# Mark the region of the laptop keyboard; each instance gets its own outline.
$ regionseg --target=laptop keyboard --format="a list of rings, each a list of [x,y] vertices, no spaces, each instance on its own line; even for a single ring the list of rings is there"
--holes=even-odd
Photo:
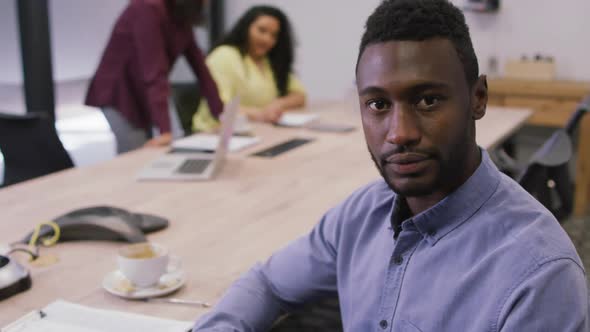
[[[189,174],[199,174],[203,172],[212,161],[213,160],[207,159],[188,159],[178,168],[176,172],[178,173]]]

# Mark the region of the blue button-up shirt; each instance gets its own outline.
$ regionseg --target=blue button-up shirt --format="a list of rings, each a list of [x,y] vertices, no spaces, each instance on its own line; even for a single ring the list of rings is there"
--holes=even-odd
[[[377,181],[357,191],[342,203],[329,211],[309,234],[298,239],[276,253],[264,264],[257,265],[233,284],[218,305],[197,323],[196,331],[266,331],[281,311],[326,295],[339,295],[344,331],[437,331],[461,332],[468,331],[544,331],[553,332],[588,331],[588,300],[585,271],[572,243],[554,217],[516,183],[498,171],[486,153],[482,151],[482,162],[476,171],[461,187],[431,208],[411,218],[402,220],[404,200],[393,192],[384,181]],[[394,233],[396,223],[401,223],[401,231]]]

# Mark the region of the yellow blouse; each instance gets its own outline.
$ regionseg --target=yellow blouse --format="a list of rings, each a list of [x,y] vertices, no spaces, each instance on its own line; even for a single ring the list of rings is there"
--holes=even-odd
[[[217,85],[222,101],[226,103],[236,95],[240,97],[240,105],[247,107],[263,107],[269,104],[280,95],[276,86],[269,60],[264,59],[262,68],[256,65],[249,55],[242,56],[236,47],[224,45],[216,48],[207,56],[206,63]],[[217,126],[218,122],[211,115],[205,100],[201,100],[198,110],[193,119],[193,129],[197,131],[207,131]],[[294,75],[289,74],[287,89],[288,93],[295,92],[305,93],[303,86]]]

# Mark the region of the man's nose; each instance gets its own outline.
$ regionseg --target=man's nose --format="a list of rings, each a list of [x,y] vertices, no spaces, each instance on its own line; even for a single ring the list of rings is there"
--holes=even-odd
[[[389,126],[386,139],[389,143],[400,146],[411,146],[417,144],[421,138],[421,130],[418,121],[418,114],[408,106],[397,104],[394,106],[389,119]]]

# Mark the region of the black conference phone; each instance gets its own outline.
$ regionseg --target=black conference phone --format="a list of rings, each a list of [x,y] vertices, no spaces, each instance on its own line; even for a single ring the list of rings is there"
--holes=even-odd
[[[59,242],[68,241],[90,240],[107,241],[120,241],[134,243],[146,241],[145,234],[157,231],[166,228],[169,224],[168,220],[154,215],[137,213],[132,213],[124,209],[108,206],[97,206],[73,211],[58,217],[53,220],[60,228]],[[52,235],[53,231],[52,227],[45,227],[40,230],[38,239],[42,239]],[[33,233],[31,232],[20,242],[28,244]]]

